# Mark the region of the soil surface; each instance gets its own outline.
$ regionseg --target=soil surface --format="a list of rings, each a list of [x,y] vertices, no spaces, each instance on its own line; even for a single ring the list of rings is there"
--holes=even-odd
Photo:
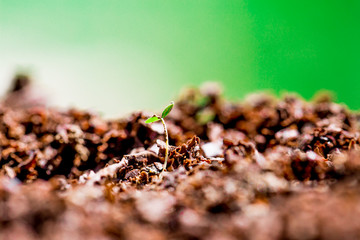
[[[350,111],[344,106],[333,103],[329,97],[324,95],[309,103],[291,94],[278,99],[268,95],[252,95],[242,102],[231,102],[224,99],[219,89],[212,85],[206,85],[198,89],[190,89],[180,95],[172,112],[166,118],[170,143],[169,164],[161,176],[165,153],[164,132],[161,123],[145,124],[145,120],[154,113],[138,112],[120,120],[107,120],[94,113],[72,109],[64,111],[44,107],[44,102],[30,96],[22,85],[26,81],[22,80],[6,97],[0,106],[0,239],[227,239],[360,239],[360,233],[360,160],[359,115]]]

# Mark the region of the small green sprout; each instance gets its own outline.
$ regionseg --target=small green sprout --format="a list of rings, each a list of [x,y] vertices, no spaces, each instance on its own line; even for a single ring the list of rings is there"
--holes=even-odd
[[[165,134],[166,145],[165,154],[165,160],[164,165],[160,174],[160,178],[161,177],[161,173],[167,168],[168,155],[169,149],[169,142],[168,133],[166,125],[164,118],[170,113],[174,106],[174,102],[172,101],[171,101],[170,105],[167,106],[163,111],[161,115],[161,117],[156,115],[154,115],[146,120],[145,123],[151,123],[155,122],[160,121],[162,122]]]

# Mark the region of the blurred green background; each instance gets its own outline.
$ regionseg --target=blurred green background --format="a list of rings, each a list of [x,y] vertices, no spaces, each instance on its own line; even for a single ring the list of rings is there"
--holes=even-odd
[[[338,101],[345,103],[353,109],[360,109],[360,44],[360,1],[345,1],[321,0],[317,1],[253,0],[232,1],[216,0],[211,1],[181,0],[128,0],[124,1],[66,0],[53,1],[47,0],[0,0],[0,88],[3,94],[9,84],[9,80],[20,67],[29,69],[38,85],[53,99],[53,103],[62,107],[73,106],[94,109],[110,116],[115,116],[138,109],[160,109],[173,99],[184,86],[197,85],[205,81],[220,81],[224,86],[226,95],[233,99],[243,98],[247,94],[254,91],[269,89],[275,93],[286,91],[296,92],[309,100],[319,89],[327,89],[335,92]]]

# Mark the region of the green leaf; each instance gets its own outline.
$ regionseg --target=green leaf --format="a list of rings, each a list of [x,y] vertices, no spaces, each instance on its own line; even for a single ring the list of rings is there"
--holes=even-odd
[[[149,118],[144,122],[146,123],[150,123],[155,122],[160,120],[161,119],[157,116],[154,116]]]
[[[198,123],[202,124],[206,124],[211,121],[214,120],[215,116],[215,113],[211,110],[209,108],[205,108],[205,109],[199,111],[196,115],[196,119]]]
[[[175,102],[171,101],[171,104],[166,107],[162,113],[162,116],[160,117],[164,118],[170,113],[174,105],[174,103]]]

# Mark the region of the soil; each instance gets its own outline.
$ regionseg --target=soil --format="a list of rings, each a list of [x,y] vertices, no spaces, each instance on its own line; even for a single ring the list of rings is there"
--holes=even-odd
[[[220,90],[210,85],[188,90],[180,95],[172,112],[165,118],[168,128],[170,145],[169,162],[165,171],[159,176],[163,166],[165,152],[164,133],[161,123],[145,124],[145,120],[154,113],[138,112],[118,120],[107,120],[94,113],[73,109],[65,111],[44,107],[43,101],[28,96],[21,84],[16,85],[0,105],[0,239],[241,239],[360,239],[360,183],[359,115],[332,101],[327,95],[321,95],[310,103],[292,95],[287,95],[280,99],[264,94],[253,95],[241,102],[230,102],[223,98]]]

